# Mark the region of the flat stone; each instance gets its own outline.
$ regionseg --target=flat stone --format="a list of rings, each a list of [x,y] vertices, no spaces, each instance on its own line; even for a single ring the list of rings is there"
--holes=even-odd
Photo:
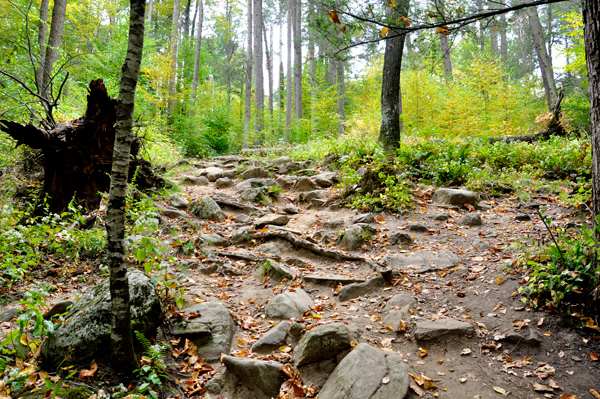
[[[289,266],[294,266],[300,268],[305,268],[307,267],[307,263],[304,261],[298,258],[289,258],[285,260],[285,263]]]
[[[66,300],[57,303],[49,310],[43,314],[43,318],[46,320],[50,320],[53,316],[67,313],[68,309],[76,303],[70,300]]]
[[[198,173],[202,176],[206,176],[207,178],[210,182],[214,182],[221,177],[223,173],[223,169],[218,167],[209,167],[202,170]]]
[[[275,181],[275,182],[281,189],[286,190],[290,189],[295,183],[297,179],[297,178],[293,176],[289,176],[283,175],[285,176],[279,176]]]
[[[343,351],[350,349],[351,343],[359,338],[359,332],[342,323],[337,322],[319,326],[311,329],[304,335],[294,350],[295,360],[294,364],[296,368],[325,360],[334,358]]]
[[[216,247],[228,247],[229,245],[229,241],[225,238],[219,234],[215,233],[211,233],[207,234],[202,234],[199,236],[199,240],[202,246],[203,245],[208,245]]]
[[[347,301],[351,299],[370,294],[384,287],[385,283],[385,278],[379,276],[363,282],[351,284],[341,288],[339,291],[339,300],[343,302]]]
[[[356,217],[353,222],[354,223],[373,223],[375,219],[375,217],[372,213],[368,213],[366,214],[361,214]]]
[[[333,186],[334,183],[330,180],[322,176],[318,175],[313,177],[315,182],[319,187],[326,188]]]
[[[418,233],[427,233],[428,231],[428,227],[423,224],[418,222],[414,222],[407,225],[407,230]]]
[[[431,340],[448,335],[472,335],[474,332],[474,328],[470,323],[458,321],[454,319],[447,318],[445,319],[440,319],[433,321],[421,321],[416,323],[417,328],[414,335],[417,340]]]
[[[261,192],[260,189],[256,188],[250,188],[245,190],[240,193],[240,199],[245,202],[250,202],[257,201],[260,196],[261,196]]]
[[[278,170],[279,174],[289,174],[290,172],[294,172],[300,170],[304,168],[308,165],[308,162],[288,162],[280,165]]]
[[[322,223],[324,224],[322,225],[324,229],[338,229],[344,226],[344,221],[342,220],[334,220],[330,221],[326,221]]]
[[[509,328],[505,328],[505,333],[501,335],[501,340],[511,343],[518,344],[522,344],[530,346],[540,346],[542,342],[542,337],[540,333],[534,329],[530,328],[525,328],[518,332],[513,330],[512,326]]]
[[[247,358],[228,356],[224,356],[221,360],[228,370],[233,374],[239,378],[243,385],[252,390],[259,399],[269,399],[277,397],[282,384],[287,379],[281,370],[283,364],[272,361],[265,361]]]
[[[183,175],[181,178],[181,182],[184,184],[191,184],[203,186],[209,185],[209,180],[205,177],[207,176],[194,177],[196,176]]]
[[[226,177],[222,177],[222,178],[217,179],[215,183],[215,187],[221,189],[233,187],[234,183],[230,178]]]
[[[461,225],[472,226],[480,226],[483,224],[480,215],[476,213],[468,213],[461,218],[460,223]]]
[[[290,329],[292,323],[285,321],[281,321],[264,334],[261,338],[252,345],[252,351],[256,353],[263,352],[270,352],[276,350],[287,343],[287,336]]]
[[[231,243],[234,245],[246,244],[246,243],[250,242],[250,238],[252,233],[252,228],[249,226],[243,226],[245,227],[241,227],[235,231],[231,239]]]
[[[314,191],[300,193],[299,196],[300,201],[305,202],[314,202],[314,200],[324,200],[328,195],[327,191],[323,190],[312,190]]]
[[[252,188],[269,187],[276,186],[276,182],[272,179],[268,178],[251,178],[237,184],[235,187],[236,190],[244,190]]]
[[[294,186],[294,189],[299,192],[309,192],[317,189],[317,185],[315,184],[311,178],[303,176],[303,177],[298,178]]]
[[[286,204],[282,209],[282,211],[288,214],[296,214],[300,213],[300,208],[292,204]]]
[[[353,251],[359,249],[363,245],[364,241],[364,232],[363,228],[359,225],[354,225],[346,230],[343,235],[340,241],[340,247],[348,250]]]
[[[410,234],[402,232],[396,232],[398,233],[391,234],[388,238],[388,243],[389,243],[393,245],[412,245],[414,244],[414,240],[411,236]]]
[[[220,304],[209,302],[202,302],[182,311],[187,314],[197,314],[200,316],[187,320],[185,324],[178,323],[174,323],[172,328],[174,336],[180,336],[189,339],[198,347],[197,351],[198,355],[210,362],[221,359],[221,354],[229,354],[230,349],[235,327],[234,322],[228,310]]]
[[[410,308],[416,308],[416,301],[413,295],[407,294],[398,294],[390,298],[384,308],[384,312],[393,310],[395,307],[402,308],[406,306]]]
[[[269,172],[265,169],[261,167],[256,167],[247,170],[243,172],[240,176],[241,179],[246,180],[252,178],[266,178],[270,176]]]
[[[403,399],[407,397],[409,385],[409,375],[405,364],[401,356],[394,352],[384,352],[365,343],[361,343],[354,348],[337,366],[330,375],[319,393],[319,398],[334,399]]]
[[[302,278],[305,284],[312,284],[331,287],[334,288],[340,284],[344,285],[358,283],[362,283],[366,280],[342,276],[324,276],[308,275],[304,275]]]
[[[287,291],[272,298],[265,307],[265,312],[268,317],[276,319],[289,319],[293,317],[299,319],[307,311],[312,307],[314,307],[314,302],[310,296],[302,289],[297,289],[294,291]]]
[[[192,213],[201,219],[222,222],[226,220],[226,215],[222,211],[220,207],[213,199],[208,196],[205,196],[199,201],[196,200],[191,202],[192,209]]]
[[[175,208],[184,210],[188,208],[189,205],[187,200],[176,194],[174,194],[169,197],[169,205]]]
[[[283,226],[287,224],[290,220],[290,217],[286,215],[274,214],[270,214],[262,217],[254,221],[255,228],[259,229],[263,227],[268,225]]]
[[[252,219],[251,218],[251,217],[245,214],[241,214],[236,217],[235,217],[234,221],[237,223],[241,223],[245,224],[246,223],[250,223]]]
[[[223,171],[222,178],[227,178],[232,179],[236,177],[238,173],[236,169],[226,169]]]
[[[452,253],[440,251],[439,255],[429,251],[418,251],[409,255],[395,254],[386,255],[382,260],[396,270],[413,271],[413,272],[421,268],[426,267],[433,269],[442,269],[456,266],[459,262]]]
[[[281,165],[285,163],[292,162],[292,160],[291,158],[286,156],[287,157],[281,157],[271,162],[271,166],[277,166]]]
[[[434,219],[432,220],[441,221],[446,221],[449,219],[449,215],[445,213],[435,213],[433,214],[429,214],[425,215],[425,218]]]
[[[261,275],[265,275],[271,277],[274,282],[279,282],[285,279],[291,280],[297,272],[282,264],[272,260],[267,261],[268,264],[263,265],[261,271]]]
[[[516,221],[522,222],[527,221],[531,221],[531,217],[529,215],[525,214],[520,214],[522,215],[518,215],[513,219]]]
[[[21,309],[14,307],[13,308],[9,308],[4,310],[0,312],[0,322],[8,322],[12,320],[14,318],[20,313]]]
[[[462,207],[466,204],[475,205],[479,200],[479,195],[476,193],[471,191],[459,189],[450,189],[444,188],[439,190],[435,192],[432,198],[434,203],[438,203],[452,205]]]

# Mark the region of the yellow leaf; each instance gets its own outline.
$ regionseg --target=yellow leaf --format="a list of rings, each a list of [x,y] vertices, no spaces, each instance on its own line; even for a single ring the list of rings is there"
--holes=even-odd
[[[389,30],[389,28],[387,27],[383,27],[381,33],[382,37],[385,37],[387,34]]]
[[[278,349],[281,351],[285,353],[287,353],[291,351],[292,349],[291,347],[287,346],[282,346]]]
[[[390,3],[390,7],[396,7],[396,5],[395,0],[391,0]]]
[[[329,11],[329,18],[331,21],[332,22],[337,24],[341,24],[340,20],[339,19],[338,14],[334,11]]]

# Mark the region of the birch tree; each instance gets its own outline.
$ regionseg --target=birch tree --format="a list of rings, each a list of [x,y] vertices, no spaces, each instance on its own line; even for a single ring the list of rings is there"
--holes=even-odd
[[[246,67],[245,98],[244,129],[242,137],[242,147],[247,149],[247,138],[249,135],[249,128],[251,120],[252,83],[253,69],[253,52],[252,48],[253,40],[253,14],[252,10],[253,0],[247,0],[247,33],[246,56]]]
[[[169,89],[168,91],[169,97],[168,101],[170,110],[174,107],[174,101],[176,85],[177,75],[177,65],[179,30],[180,2],[180,0],[174,0],[172,20],[171,43],[171,62],[172,70],[169,82]]]
[[[557,91],[553,72],[551,62],[548,55],[545,42],[543,30],[536,7],[529,7],[526,10],[530,26],[541,74],[546,98],[549,108],[553,106],[558,94]]]
[[[203,0],[197,0],[198,2],[197,9],[198,7],[198,17],[196,37],[195,51],[194,64],[194,70],[192,80],[192,98],[195,98],[198,84],[199,76],[200,59],[202,39],[202,35],[204,15],[204,5]]]
[[[262,10],[262,0],[253,0],[253,15],[254,51],[255,87],[255,132],[257,135],[257,139],[261,145],[264,141],[264,94],[263,61],[263,56],[262,41],[261,37],[263,17]]]
[[[52,77],[54,72],[54,65],[59,57],[59,50],[61,46],[65,20],[67,3],[67,0],[55,0],[52,16],[52,20],[44,59],[42,75],[41,96],[48,99]]]
[[[294,51],[294,92],[293,90],[294,98],[293,102],[294,112],[295,119],[300,119],[303,117],[302,94],[302,43],[301,20],[301,0],[289,0],[292,2],[294,11],[292,24],[294,37],[293,41]]]

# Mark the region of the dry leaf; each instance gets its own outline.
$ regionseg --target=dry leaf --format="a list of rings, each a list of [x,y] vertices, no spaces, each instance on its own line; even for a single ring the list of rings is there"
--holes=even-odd
[[[598,361],[599,359],[599,355],[596,353],[591,353],[590,356],[590,360],[593,361]]]
[[[500,387],[493,387],[493,390],[498,393],[503,394],[501,395],[507,396],[509,392],[506,390]]]
[[[589,391],[595,398],[600,399],[600,393],[595,389],[589,389]]]
[[[464,348],[460,354],[463,355],[468,355],[472,353],[472,352],[469,348],[465,348],[465,350]]]
[[[549,387],[551,386],[546,386],[538,383],[534,383],[533,387],[535,392],[554,392],[553,388]]]
[[[388,34],[389,28],[387,27],[383,27],[381,31],[381,36],[384,37]]]
[[[84,369],[80,370],[79,375],[79,379],[83,380],[87,378],[93,378],[95,374],[98,369],[98,364],[94,361],[92,361],[91,365],[89,370]]]
[[[340,20],[339,19],[338,14],[335,12],[330,10],[329,13],[329,19],[333,22],[337,24],[341,24]]]

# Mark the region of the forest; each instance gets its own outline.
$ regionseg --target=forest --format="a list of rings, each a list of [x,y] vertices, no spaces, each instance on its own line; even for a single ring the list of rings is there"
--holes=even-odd
[[[600,398],[600,226],[600,2],[596,0],[384,0],[373,4],[346,0],[0,0],[0,398],[103,399],[109,398],[320,399],[473,398]]]

